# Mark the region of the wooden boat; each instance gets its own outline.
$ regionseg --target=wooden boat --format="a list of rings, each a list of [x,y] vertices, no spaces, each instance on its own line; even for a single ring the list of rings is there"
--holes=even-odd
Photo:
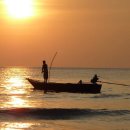
[[[100,93],[102,85],[102,84],[85,83],[55,83],[53,82],[45,83],[42,81],[34,79],[27,78],[27,79],[29,82],[34,88],[34,89],[39,90],[44,90],[46,92],[63,92],[78,93]]]

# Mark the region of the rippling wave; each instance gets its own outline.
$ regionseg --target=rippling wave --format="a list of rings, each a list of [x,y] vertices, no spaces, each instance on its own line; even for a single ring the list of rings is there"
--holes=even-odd
[[[96,95],[90,98],[113,98],[122,97],[124,95],[118,94],[99,94],[101,95]]]
[[[60,108],[43,108],[45,109],[37,108],[15,108],[17,109],[0,110],[0,114],[10,115],[18,117],[26,117],[47,119],[78,119],[77,117],[83,118],[84,117],[89,117],[102,116],[106,115],[104,116],[117,116],[126,115],[130,114],[130,110],[115,110],[99,109],[80,109],[74,108],[70,109]]]

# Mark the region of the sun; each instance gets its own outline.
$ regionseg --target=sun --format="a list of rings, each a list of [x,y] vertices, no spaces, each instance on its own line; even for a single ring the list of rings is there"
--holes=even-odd
[[[9,16],[10,16],[14,18],[21,19],[22,18],[26,18],[30,17],[34,15],[33,8],[33,0],[5,0],[5,5],[6,5]]]

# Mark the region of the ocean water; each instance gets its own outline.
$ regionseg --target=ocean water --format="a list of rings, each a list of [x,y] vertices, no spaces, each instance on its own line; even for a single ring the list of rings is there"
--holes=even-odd
[[[31,78],[43,80],[40,67],[29,68],[23,67],[1,67],[0,70],[0,130],[47,130],[109,130],[130,130],[130,69],[109,69],[73,68],[52,68],[50,75],[50,81],[57,82],[78,82],[79,80],[83,80],[83,82],[87,82],[91,79],[94,74],[98,74],[101,81],[112,82],[120,84],[125,84],[129,86],[118,85],[114,84],[107,84],[103,83],[102,86],[101,93],[97,94],[57,93],[53,93],[51,92],[45,93],[39,90],[33,90],[33,88],[25,78]]]

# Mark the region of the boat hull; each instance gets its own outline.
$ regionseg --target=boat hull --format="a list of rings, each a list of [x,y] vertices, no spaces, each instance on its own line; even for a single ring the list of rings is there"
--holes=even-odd
[[[34,88],[34,89],[39,90],[44,90],[46,92],[63,92],[78,93],[100,93],[102,85],[100,84],[95,84],[89,83],[85,84],[67,83],[45,83],[41,81],[28,78],[27,79]]]

